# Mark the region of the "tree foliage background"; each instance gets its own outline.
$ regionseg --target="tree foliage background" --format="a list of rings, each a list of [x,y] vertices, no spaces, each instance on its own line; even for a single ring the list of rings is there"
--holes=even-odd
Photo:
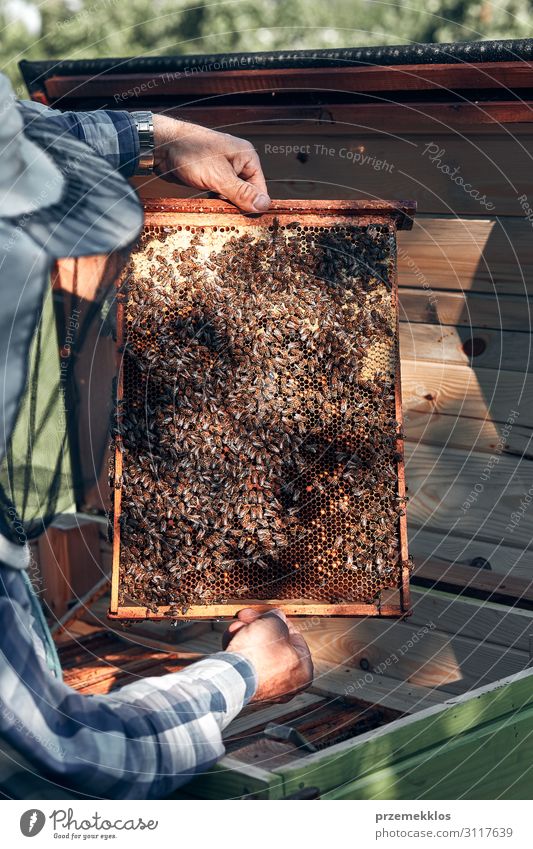
[[[182,0],[0,0],[0,68],[10,76],[18,90],[22,91],[17,65],[20,59],[111,57],[163,54],[215,53],[219,52],[348,47],[366,45],[457,41],[496,38],[523,38],[533,34],[533,0],[395,0],[254,0],[190,1]]]

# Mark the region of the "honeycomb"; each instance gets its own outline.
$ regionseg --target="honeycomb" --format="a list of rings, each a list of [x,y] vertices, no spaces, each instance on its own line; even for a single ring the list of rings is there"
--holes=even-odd
[[[359,225],[350,219],[310,226],[302,213],[293,221],[243,219],[243,224],[208,224],[163,226],[148,223],[122,283],[121,400],[117,409],[114,449],[121,454],[121,477],[111,469],[112,484],[121,488],[119,601],[129,598],[155,612],[169,604],[171,613],[185,613],[190,605],[227,604],[230,600],[307,599],[327,603],[375,602],[385,589],[400,587],[402,568],[399,520],[405,505],[398,493],[399,425],[395,415],[398,350],[395,290],[395,225],[385,219]]]

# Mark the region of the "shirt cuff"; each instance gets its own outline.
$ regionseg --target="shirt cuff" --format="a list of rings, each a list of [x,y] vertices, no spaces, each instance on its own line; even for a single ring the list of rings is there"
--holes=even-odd
[[[129,112],[109,110],[107,114],[115,126],[118,141],[119,153],[119,162],[117,168],[123,176],[130,177],[134,175],[137,169],[140,152],[140,147],[139,136],[135,120]]]
[[[216,704],[212,703],[212,710],[221,715],[221,724],[222,728],[227,726],[250,700],[257,689],[258,683],[257,675],[251,662],[242,655],[234,652],[218,652],[192,665],[184,670],[188,678],[193,680],[197,679],[210,683],[211,689],[217,692]]]

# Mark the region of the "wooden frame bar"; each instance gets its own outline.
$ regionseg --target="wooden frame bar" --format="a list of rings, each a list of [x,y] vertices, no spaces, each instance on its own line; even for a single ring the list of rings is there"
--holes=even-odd
[[[93,77],[83,75],[51,76],[46,79],[43,88],[50,102],[74,96],[76,99],[120,95],[119,102],[148,100],[153,103],[155,97],[193,94],[200,95],[214,95],[225,94],[229,91],[242,93],[299,90],[347,92],[400,91],[421,91],[433,89],[448,91],[484,89],[507,91],[514,88],[532,88],[533,63],[526,61],[501,61],[503,62],[414,64],[398,65],[362,65],[321,68],[246,69],[190,73],[180,72],[174,74],[165,72],[145,73],[108,73]]]
[[[123,605],[119,604],[120,586],[120,536],[122,453],[118,445],[115,452],[115,471],[112,572],[110,607],[108,617],[114,619],[210,619],[231,618],[244,606],[263,611],[276,607],[291,616],[365,616],[396,617],[409,614],[409,571],[406,515],[400,516],[398,522],[401,564],[397,603],[357,603],[331,604],[300,599],[286,600],[234,599],[225,604],[193,605],[183,614],[170,613],[170,606],[162,605],[155,612],[143,605]],[[261,219],[261,224],[268,226],[277,218],[283,222],[297,214],[306,213],[306,224],[345,223],[347,217],[354,217],[358,224],[389,223],[397,229],[410,229],[416,206],[413,202],[363,201],[275,201],[268,213],[261,216],[242,215],[232,205],[216,200],[190,199],[156,199],[145,203],[146,223],[153,225],[175,224],[173,215],[180,212],[180,226],[186,227],[198,225],[198,215],[202,215],[202,225],[219,224],[221,214],[225,225],[234,223],[242,227],[243,219]],[[123,375],[121,350],[123,343],[124,305],[119,294],[117,308],[117,393],[118,409],[123,398]],[[403,425],[401,393],[400,361],[397,353],[395,384],[395,410],[399,434]],[[391,283],[396,311],[396,340],[399,335],[398,290],[395,257]],[[398,496],[405,497],[405,474],[403,459],[398,462]],[[403,456],[403,438],[397,436],[397,451]]]

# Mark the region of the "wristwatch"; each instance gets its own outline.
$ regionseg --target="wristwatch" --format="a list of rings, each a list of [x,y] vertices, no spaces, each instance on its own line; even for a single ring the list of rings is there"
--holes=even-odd
[[[137,175],[149,175],[153,174],[154,164],[154,135],[153,116],[150,111],[138,111],[130,113],[135,121],[139,137],[140,149],[138,163],[135,173]]]

